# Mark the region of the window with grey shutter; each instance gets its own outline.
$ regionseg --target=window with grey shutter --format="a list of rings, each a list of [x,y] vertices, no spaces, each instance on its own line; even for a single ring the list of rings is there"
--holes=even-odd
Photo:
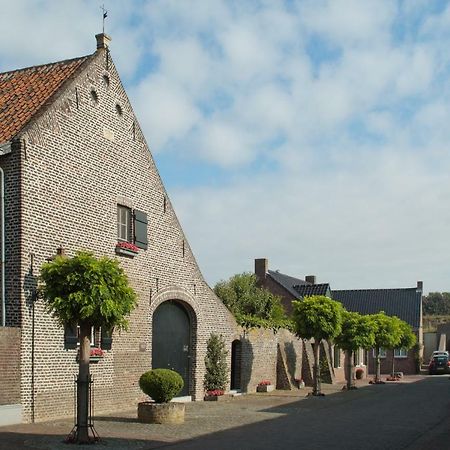
[[[134,213],[135,224],[134,228],[135,234],[135,245],[139,248],[146,250],[148,246],[147,230],[148,226],[147,214],[139,210],[135,210]]]
[[[67,349],[76,349],[78,344],[78,334],[77,325],[66,325],[65,329],[64,338],[64,348]]]

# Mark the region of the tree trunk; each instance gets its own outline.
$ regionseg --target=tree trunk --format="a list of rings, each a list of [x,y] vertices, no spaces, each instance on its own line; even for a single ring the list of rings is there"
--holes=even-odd
[[[91,328],[90,324],[84,323],[80,325],[80,337],[79,360],[79,371],[77,383],[77,423],[76,442],[80,444],[87,443],[89,442],[88,426],[89,402],[89,387],[90,375],[89,371],[90,351],[90,346]]]
[[[381,377],[380,358],[380,348],[378,347],[376,347],[375,352],[375,369],[376,367],[375,374],[375,383],[379,383],[381,381]]]
[[[346,351],[347,359],[347,390],[351,390],[354,386],[353,377],[353,352],[352,350],[348,350]]]
[[[320,372],[320,339],[318,339],[314,338],[313,350],[314,352],[314,357],[313,380],[313,395],[321,395]]]
[[[395,371],[395,349],[392,349],[392,366],[391,377],[394,377]]]

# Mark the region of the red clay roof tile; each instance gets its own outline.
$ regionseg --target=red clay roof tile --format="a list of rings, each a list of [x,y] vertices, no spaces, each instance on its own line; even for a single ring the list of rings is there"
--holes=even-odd
[[[46,102],[62,85],[90,56],[86,56],[69,60],[2,73],[0,73],[0,143],[6,142],[12,139],[29,121]]]

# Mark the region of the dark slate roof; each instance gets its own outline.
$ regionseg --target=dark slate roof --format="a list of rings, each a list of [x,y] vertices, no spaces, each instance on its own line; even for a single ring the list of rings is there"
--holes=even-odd
[[[422,291],[415,288],[401,288],[397,289],[373,289],[351,290],[332,290],[332,298],[341,302],[348,311],[358,312],[362,314],[374,314],[383,311],[390,316],[396,316],[410,324],[414,328],[419,328],[420,324],[420,319]]]
[[[292,286],[298,293],[302,297],[317,295],[330,296],[331,294],[330,285],[327,283],[320,284],[308,284],[298,285]]]
[[[276,282],[285,288],[292,295],[296,298],[300,298],[300,296],[296,289],[294,289],[294,286],[298,286],[307,284],[305,281],[300,279],[283,274],[277,271],[268,270],[268,275]]]

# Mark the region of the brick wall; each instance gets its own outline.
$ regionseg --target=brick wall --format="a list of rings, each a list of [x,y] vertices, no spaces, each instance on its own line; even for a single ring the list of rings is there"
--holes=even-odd
[[[13,199],[8,200],[7,267],[11,268],[7,290],[9,302],[8,311],[11,323],[20,321],[22,328],[21,371],[24,418],[30,420],[32,408],[31,381],[31,349],[33,334],[31,308],[31,296],[41,264],[62,245],[69,256],[82,249],[92,250],[94,254],[115,257],[117,203],[147,212],[149,247],[133,258],[118,256],[139,298],[138,308],[130,315],[130,332],[115,333],[112,350],[97,364],[91,365],[96,387],[96,412],[133,407],[142,396],[137,384],[140,375],[151,368],[152,314],[161,302],[169,299],[181,302],[192,315],[191,393],[196,399],[203,398],[204,359],[207,341],[212,331],[224,335],[231,356],[231,341],[238,336],[235,321],[205,282],[167,195],[149,150],[112,62],[107,65],[104,51],[99,51],[93,60],[65,86],[57,98],[42,111],[19,136],[20,147],[0,161],[7,172],[8,182],[20,183],[20,188],[7,187]],[[41,299],[35,305],[34,349],[36,355],[34,409],[36,421],[72,414],[73,376],[77,371],[76,350],[64,350],[63,330],[44,310]],[[93,101],[91,90],[96,90],[98,101]],[[20,257],[13,256],[20,250]],[[17,240],[14,234],[20,232]]]
[[[20,328],[0,327],[0,405],[5,405],[20,404],[21,400],[20,395],[20,355],[21,335]]]
[[[245,392],[255,392],[259,382],[263,380],[270,380],[272,384],[277,385],[277,369],[278,353],[280,350],[284,358],[285,374],[291,384],[294,385],[294,379],[301,378],[302,368],[302,341],[286,330],[279,330],[276,334],[272,330],[254,329],[241,334],[242,350],[242,358],[241,389]]]

